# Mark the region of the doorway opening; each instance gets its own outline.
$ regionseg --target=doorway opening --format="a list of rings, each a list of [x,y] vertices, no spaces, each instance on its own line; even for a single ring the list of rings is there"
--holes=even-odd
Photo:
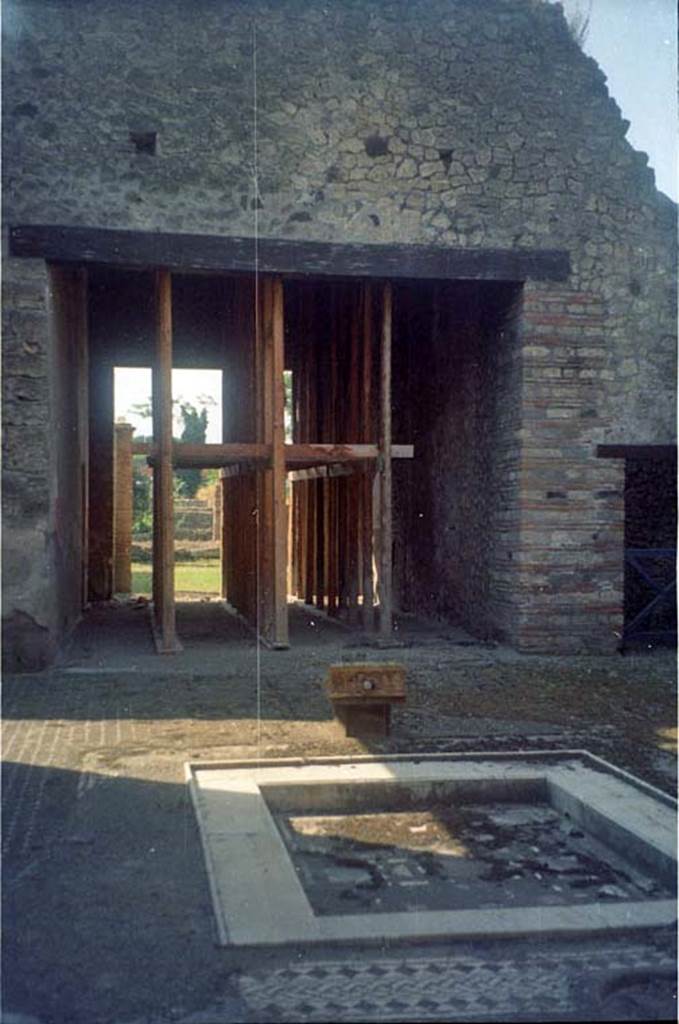
[[[152,371],[150,367],[114,367],[115,438],[114,443],[114,592],[149,599],[152,594],[153,560],[153,472],[146,459],[153,443],[152,402]],[[221,597],[221,511],[219,473],[216,469],[179,469],[173,475],[175,559],[175,592],[181,601],[217,599]],[[174,369],[172,373],[173,409],[172,435],[175,443],[220,444],[222,440],[222,369]],[[132,464],[131,495],[131,530],[125,528],[130,506],[129,459]]]
[[[516,539],[515,495],[521,413],[520,360],[521,282],[340,279],[153,272],[96,267],[88,270],[88,339],[85,381],[89,423],[86,518],[87,545],[82,546],[89,602],[106,601],[121,590],[115,577],[115,442],[117,417],[133,418],[152,392],[162,397],[167,413],[165,455],[158,423],[141,416],[134,429],[132,477],[143,478],[136,504],[130,484],[131,518],[147,537],[148,561],[135,568],[133,591],[152,597],[154,611],[196,593],[216,594],[274,646],[287,646],[288,605],[298,603],[362,630],[391,631],[411,615],[456,624],[481,638],[511,636],[515,611],[511,582]],[[181,583],[180,538],[163,541],[165,575],[159,568],[160,504],[170,524],[180,526],[181,499],[201,500],[201,487],[215,488],[210,558],[219,553],[218,582]],[[158,280],[165,280],[166,387],[160,388]],[[221,390],[187,389],[176,375],[184,371],[221,378]],[[186,425],[203,419],[199,395],[211,393],[204,441],[181,436]],[[156,490],[162,457],[170,473],[162,504]],[[200,482],[185,495],[187,471]],[[155,541],[148,537],[148,525],[156,522]]]

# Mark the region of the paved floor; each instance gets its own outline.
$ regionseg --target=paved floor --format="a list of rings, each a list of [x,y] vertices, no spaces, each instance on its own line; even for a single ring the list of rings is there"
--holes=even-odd
[[[658,1019],[673,1015],[673,935],[631,933],[611,943],[491,943],[372,948],[289,949],[277,952],[224,951],[216,947],[211,905],[195,823],[181,769],[186,759],[419,750],[585,747],[667,789],[673,791],[674,660],[671,655],[617,659],[522,659],[504,649],[475,644],[458,631],[402,624],[402,649],[382,651],[365,638],[300,613],[294,622],[295,648],[287,652],[258,652],[250,635],[215,608],[188,608],[180,619],[186,651],[175,658],[157,658],[151,646],[144,608],[105,608],[93,614],[58,667],[42,675],[7,678],[4,684],[3,814],[4,974],[3,1022],[52,1024],[224,1024],[236,1021],[353,1020],[491,1020]],[[323,695],[323,680],[330,661],[397,658],[407,664],[410,696],[407,708],[396,713],[392,738],[367,744],[344,738]]]

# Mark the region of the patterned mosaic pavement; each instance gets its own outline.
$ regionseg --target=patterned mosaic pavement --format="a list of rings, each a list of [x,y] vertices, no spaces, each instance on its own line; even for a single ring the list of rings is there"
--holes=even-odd
[[[616,985],[632,994],[637,987],[655,985],[646,1009],[672,1009],[671,978],[677,966],[671,956],[644,945],[600,945],[596,948],[530,953],[508,957],[500,955],[405,958],[366,957],[366,961],[322,960],[271,971],[257,971],[241,975],[239,989],[253,1021],[272,1022],[327,1021],[352,1022],[542,1020],[577,1019],[585,1007],[604,1010],[616,997]]]

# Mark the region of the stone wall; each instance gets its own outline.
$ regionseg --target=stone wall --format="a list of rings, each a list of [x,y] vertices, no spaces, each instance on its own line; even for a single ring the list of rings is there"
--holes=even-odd
[[[3,663],[6,668],[29,670],[43,667],[54,653],[56,640],[53,546],[50,525],[50,489],[45,485],[50,475],[50,411],[48,398],[49,360],[46,325],[48,296],[47,268],[42,262],[5,260],[3,269],[2,350],[3,452]]]
[[[253,235],[255,227],[265,236],[359,242],[406,242],[434,245],[565,248],[572,254],[574,289],[599,294],[608,302],[608,440],[631,443],[671,441],[674,425],[672,377],[674,362],[674,205],[656,192],[645,155],[634,152],[624,137],[627,126],[607,92],[603,72],[573,43],[560,7],[537,0],[485,0],[481,17],[477,0],[351,0],[325,5],[309,0],[228,2],[161,0],[88,1],[8,0],[4,17],[6,221],[83,224],[157,230]],[[257,71],[257,196],[254,181],[254,67]],[[143,133],[156,133],[154,148]]]
[[[5,260],[3,280],[3,663],[8,669],[39,670],[53,658],[59,637],[68,632],[80,616],[83,600],[82,560],[84,499],[82,466],[86,461],[83,408],[82,370],[86,339],[84,279],[80,271],[48,270],[44,263]]]
[[[396,291],[395,419],[399,440],[415,443],[415,458],[411,465],[396,465],[397,576],[400,605],[404,611],[417,611],[462,624],[477,636],[510,637],[514,617],[511,574],[505,563],[517,544],[515,487],[519,448],[518,429],[521,413],[521,380],[517,368],[518,346],[514,308],[520,296],[519,286],[464,283]]]

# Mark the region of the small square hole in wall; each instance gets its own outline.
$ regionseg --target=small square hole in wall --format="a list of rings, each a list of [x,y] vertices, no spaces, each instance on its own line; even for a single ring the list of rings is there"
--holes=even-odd
[[[137,153],[141,153],[155,155],[157,144],[157,133],[152,131],[142,132],[131,131],[129,137]]]

